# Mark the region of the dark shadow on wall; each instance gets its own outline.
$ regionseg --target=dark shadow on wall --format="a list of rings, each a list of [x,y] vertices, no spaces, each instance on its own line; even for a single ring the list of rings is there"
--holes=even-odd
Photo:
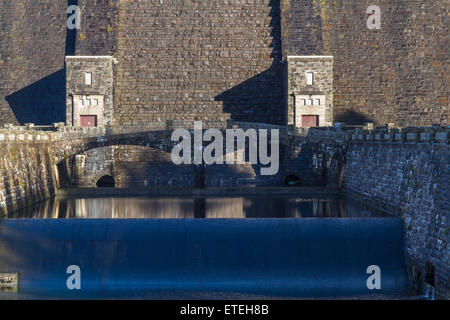
[[[281,46],[281,25],[280,0],[273,0],[268,4],[271,8],[269,15],[271,19],[270,26],[272,29],[271,33],[272,41],[269,47],[272,48],[271,58],[273,58],[273,62],[270,68],[224,92],[215,97],[215,101],[221,101],[223,104],[223,112],[231,114],[231,118],[236,121],[256,122],[260,122],[276,124],[283,124],[284,119],[283,102],[283,70]]]
[[[114,176],[117,188],[147,188],[170,187],[194,187],[195,181],[193,165],[176,165],[169,161],[157,161],[147,160],[145,161],[128,162],[120,161],[116,161],[114,167]]]
[[[2,175],[3,177],[3,190],[2,190],[5,196],[11,196],[12,193],[11,192],[13,186],[11,184],[11,180],[9,175],[7,171],[4,171]],[[6,216],[11,211],[13,211],[13,207],[12,204],[6,204],[8,205],[4,208]],[[1,210],[0,213],[0,219],[1,217],[3,212]]]
[[[335,115],[335,117],[334,121],[337,122],[342,122],[349,125],[363,125],[367,123],[374,123],[374,120],[358,112],[356,112],[352,110],[348,110],[343,113],[342,113]]]
[[[76,45],[77,29],[69,30],[71,29],[66,28],[66,35],[65,52],[66,56],[75,55],[76,53]],[[68,0],[68,8],[72,5],[78,5],[78,0]],[[68,17],[70,16],[69,14]]]
[[[9,95],[5,98],[14,114],[17,120],[20,124],[31,123],[38,125],[49,125],[58,122],[65,122],[66,116],[66,67],[37,81]],[[77,33],[76,29],[72,30],[66,29],[65,55],[75,55],[76,51],[76,39]],[[72,5],[78,5],[78,0],[67,0],[68,7]]]
[[[10,95],[5,98],[20,124],[33,123],[37,125],[48,125],[57,122],[65,122],[65,113],[66,109],[65,105],[66,95],[65,91],[66,73],[64,68]]]
[[[72,186],[75,179],[72,175],[73,168],[72,168],[74,160],[70,158],[60,161],[56,166],[59,179],[58,184],[60,188],[64,187],[68,187]]]
[[[282,81],[283,71],[281,63],[275,61],[269,69],[245,81],[215,97],[215,100],[223,102],[223,112],[231,114],[231,118],[236,121],[255,122],[278,124],[283,124],[284,117],[283,104],[283,88]]]
[[[302,145],[301,150],[297,151],[294,149],[287,149],[285,153],[285,159],[282,159],[283,167],[283,184],[290,186],[326,187],[328,183],[327,162],[329,158],[323,151],[319,150],[317,144],[306,143]]]

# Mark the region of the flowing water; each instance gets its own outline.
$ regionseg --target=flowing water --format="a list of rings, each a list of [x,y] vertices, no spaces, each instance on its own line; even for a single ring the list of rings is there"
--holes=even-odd
[[[15,212],[0,221],[0,274],[16,275],[17,284],[0,284],[0,298],[6,299],[51,298],[76,298],[191,299],[306,298],[354,297],[402,294],[407,286],[403,254],[403,228],[401,219],[391,217],[363,208],[353,201],[334,198],[305,198],[294,196],[264,196],[246,197],[127,197],[53,198],[27,209]],[[369,289],[370,266],[378,266],[380,270],[380,289]]]

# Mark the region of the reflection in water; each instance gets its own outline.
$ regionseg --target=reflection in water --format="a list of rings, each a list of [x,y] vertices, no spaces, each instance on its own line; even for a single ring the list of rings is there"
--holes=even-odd
[[[68,199],[53,198],[32,207],[11,214],[8,218],[36,218],[47,219],[90,218],[94,219],[103,218],[124,219],[147,218],[287,218],[338,217],[375,217],[381,215],[374,212],[363,209],[349,200],[337,199],[310,199],[286,197],[275,197],[261,196],[259,197],[221,197],[199,198],[167,197],[130,197],[110,198]]]

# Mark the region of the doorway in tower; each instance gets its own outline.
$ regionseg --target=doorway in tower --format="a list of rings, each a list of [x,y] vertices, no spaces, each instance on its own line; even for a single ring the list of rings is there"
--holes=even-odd
[[[95,115],[80,115],[80,125],[83,127],[96,127],[97,125],[97,116]]]
[[[319,125],[319,116],[317,115],[302,115],[302,126],[305,127],[318,127]]]

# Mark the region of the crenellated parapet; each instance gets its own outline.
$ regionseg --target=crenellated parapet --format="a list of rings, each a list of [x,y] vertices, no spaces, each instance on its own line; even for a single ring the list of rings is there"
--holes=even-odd
[[[281,135],[293,136],[307,138],[307,140],[316,141],[324,140],[333,141],[342,144],[353,142],[383,142],[406,143],[449,143],[449,137],[450,127],[432,126],[434,127],[416,127],[394,128],[389,125],[373,128],[372,124],[356,127],[352,126],[348,127],[341,123],[337,123],[332,127],[323,127],[301,128],[293,126],[282,126],[263,123],[241,122],[229,121],[228,128],[233,129],[241,128],[245,130],[254,129],[279,130]]]
[[[203,128],[231,129],[279,130],[280,136],[294,136],[315,142],[324,141],[332,141],[339,144],[371,142],[388,143],[434,143],[449,144],[450,127],[446,126],[393,128],[388,126],[372,128],[371,124],[357,128],[347,127],[339,123],[332,127],[298,128],[294,126],[284,126],[264,123],[238,122],[231,120],[225,123],[209,122],[202,122]],[[195,121],[169,121],[152,122],[144,126],[116,126],[94,127],[79,127],[67,126],[63,123],[56,123],[51,126],[38,126],[31,123],[21,126],[16,126],[12,124],[5,124],[0,130],[0,142],[22,142],[26,143],[33,142],[49,142],[107,136],[159,131],[169,131],[177,129],[184,129],[193,130]]]
[[[98,138],[115,135],[123,135],[136,133],[172,131],[176,129],[181,129],[194,130],[194,121],[182,121],[166,120],[157,122],[149,122],[145,125],[139,126],[114,126],[92,127],[67,126],[63,123],[55,123],[50,126],[41,126],[30,123],[20,126],[9,124],[4,124],[0,129],[0,143],[4,142],[29,143],[33,142],[37,143],[52,142],[68,140],[73,140],[87,138]],[[223,129],[227,128],[227,122],[203,121],[202,125],[204,129],[212,128]]]
[[[16,126],[12,124],[5,124],[0,130],[0,143],[8,142],[39,143],[48,142],[52,141],[52,136],[56,128],[52,126],[36,126],[33,124],[27,124],[23,126]]]
[[[444,127],[435,126],[431,127],[414,127],[398,128],[378,127],[374,129],[356,128],[358,129],[345,129],[334,127],[325,127],[311,128],[305,131],[296,133],[314,140],[321,139],[333,140],[340,143],[346,143],[355,142],[359,143],[366,142],[395,143],[449,143],[449,137],[450,127]]]
[[[36,126],[33,124],[27,124],[23,126],[17,126],[10,124],[5,124],[0,130],[0,143],[4,142],[25,143],[47,143],[65,140],[71,140],[92,137],[97,137],[105,135],[107,132],[106,128],[69,127],[65,127],[64,123],[56,123],[51,126]]]

